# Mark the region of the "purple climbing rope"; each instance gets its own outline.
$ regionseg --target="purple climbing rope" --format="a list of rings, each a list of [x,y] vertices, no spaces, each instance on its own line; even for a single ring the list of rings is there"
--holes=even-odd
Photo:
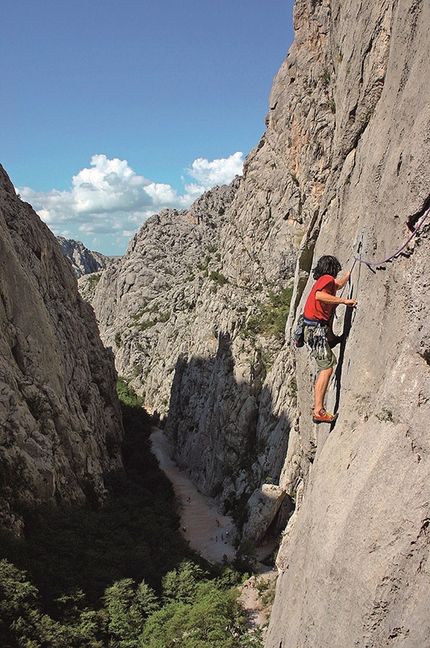
[[[402,250],[406,247],[422,226],[430,213],[430,209],[429,207],[420,220],[418,224],[409,237],[405,243],[395,252],[390,256],[382,261],[374,262],[364,260],[358,257],[354,257],[354,262],[351,269],[351,274],[354,267],[357,262],[362,263],[368,266],[379,266],[384,264],[390,261],[403,251]]]

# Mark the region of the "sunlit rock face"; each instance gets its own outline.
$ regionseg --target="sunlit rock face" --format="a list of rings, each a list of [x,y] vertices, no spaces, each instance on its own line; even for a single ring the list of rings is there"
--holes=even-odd
[[[65,256],[71,261],[74,270],[77,277],[99,272],[105,268],[110,261],[110,258],[98,252],[88,250],[82,242],[69,239],[59,236],[57,239]]]
[[[296,494],[296,511],[286,529],[277,560],[280,576],[266,644],[269,648],[369,646],[424,646],[430,637],[428,546],[429,494],[429,446],[428,423],[430,408],[428,261],[430,216],[407,247],[390,262],[370,267],[357,262],[346,294],[359,300],[355,314],[338,309],[337,330],[349,333],[345,347],[337,348],[338,368],[329,393],[328,409],[339,409],[339,419],[332,431],[311,423],[313,377],[306,351],[296,352],[299,422],[292,431],[279,485]],[[429,49],[430,8],[421,2],[348,2],[315,3],[297,1],[295,9],[296,40],[275,82],[272,97],[280,95],[287,104],[291,86],[308,84],[321,64],[332,115],[330,166],[314,222],[307,230],[298,259],[296,278],[298,314],[312,282],[305,282],[310,266],[324,253],[336,253],[345,269],[353,267],[355,255],[373,262],[384,261],[405,243],[429,206],[429,169],[430,95],[421,80]],[[281,352],[272,372],[275,376],[289,354]],[[303,165],[300,174],[306,176],[310,167]],[[317,46],[317,55],[310,57],[309,52]]]
[[[104,272],[92,298],[103,340],[115,352],[117,368],[145,398],[148,407],[159,414],[175,444],[176,459],[203,491],[217,497],[255,539],[261,539],[264,526],[278,522],[258,504],[270,485],[296,507],[284,531],[277,562],[280,574],[266,645],[271,648],[370,646],[426,646],[429,637],[428,574],[430,358],[428,239],[430,216],[399,256],[378,265],[401,247],[430,206],[429,158],[430,106],[429,88],[423,81],[428,64],[430,7],[419,0],[395,2],[297,0],[294,12],[295,40],[273,83],[264,135],[245,161],[243,177],[207,193],[186,212],[165,211],[149,220],[132,240],[124,257]],[[347,333],[338,353],[337,374],[329,389],[327,406],[340,412],[335,428],[313,425],[311,416],[315,370],[305,348],[294,351],[289,343],[291,330],[312,284],[311,269],[322,254],[336,254],[345,270],[355,267],[345,294],[359,300],[356,312],[339,307],[334,330]],[[276,337],[264,317],[291,281],[294,289],[285,336]],[[356,255],[377,264],[370,267],[355,261]]]
[[[119,448],[122,435],[121,415],[115,389],[116,376],[112,359],[101,343],[93,310],[79,295],[76,278],[55,237],[41,221],[29,205],[20,200],[4,170],[0,167],[0,321],[0,436],[2,522],[20,533],[22,507],[46,501],[84,501],[88,496],[102,501],[105,493],[104,479],[107,472],[121,465]]]

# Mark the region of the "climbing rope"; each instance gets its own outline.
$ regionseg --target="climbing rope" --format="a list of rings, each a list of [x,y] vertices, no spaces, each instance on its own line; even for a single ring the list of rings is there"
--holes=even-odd
[[[361,258],[361,250],[363,242],[363,233],[357,247],[357,252],[352,265],[348,282],[342,289],[341,296],[349,283],[352,292],[351,276],[354,268],[357,263],[366,265],[369,267],[376,266],[380,266],[394,259],[406,247],[421,228],[430,214],[430,206],[422,216],[417,225],[405,243],[397,250],[387,258],[381,261],[376,262],[365,260]],[[340,349],[339,357],[335,373],[335,404],[334,411],[338,410],[340,402],[342,371],[346,343],[355,313],[355,309],[346,309],[344,317],[343,330],[343,338]],[[336,424],[336,418],[331,424],[331,430],[333,430]]]
[[[357,248],[357,253],[360,256],[355,256],[350,271],[350,276],[348,282],[349,284],[351,282],[351,278],[354,268],[357,263],[364,264],[370,268],[373,266],[380,266],[389,262],[402,252],[421,228],[430,214],[430,206],[422,216],[417,225],[409,237],[403,245],[386,259],[377,262],[366,260],[361,258],[361,251],[363,240],[363,233]],[[342,297],[347,285],[345,283],[340,296]]]
[[[366,260],[361,258],[361,250],[363,242],[363,233],[357,247],[357,254],[360,256],[355,256],[350,271],[350,276],[347,284],[343,288],[340,296],[342,297],[347,285],[351,283],[351,278],[354,268],[357,263],[366,265],[370,268],[373,266],[377,267],[389,262],[400,254],[406,247],[421,228],[430,214],[430,206],[424,213],[414,230],[404,244],[397,250],[387,258],[377,262]]]
[[[430,208],[428,208],[411,234],[405,243],[397,250],[387,258],[381,261],[375,262],[370,261],[362,259],[356,256],[350,272],[352,273],[353,268],[357,262],[362,263],[368,266],[379,266],[389,262],[402,252],[403,250],[410,242],[423,225],[430,213]]]

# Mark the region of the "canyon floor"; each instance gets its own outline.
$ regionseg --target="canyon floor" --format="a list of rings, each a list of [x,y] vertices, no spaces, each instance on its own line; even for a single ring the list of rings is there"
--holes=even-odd
[[[174,488],[175,494],[180,504],[182,531],[191,548],[199,553],[207,560],[212,563],[233,560],[235,555],[234,541],[237,532],[231,517],[223,515],[219,512],[215,501],[199,492],[195,485],[190,481],[187,471],[181,471],[172,459],[172,448],[168,439],[161,429],[154,427],[151,436],[152,450],[156,457],[162,470],[170,480]],[[276,578],[276,571],[264,565],[260,562],[258,566],[259,575],[250,577],[242,586],[240,599],[248,615],[249,628],[264,627],[268,619],[270,606],[265,605],[262,599],[260,589],[266,590]],[[257,551],[257,555],[260,560],[264,559],[275,547],[277,543],[273,542],[262,546]]]
[[[220,514],[214,500],[202,494],[190,480],[186,471],[181,471],[171,458],[172,454],[172,446],[162,430],[154,428],[151,435],[152,449],[159,462],[160,467],[172,483],[177,498],[180,503],[181,521],[182,531],[191,548],[199,553],[210,562],[222,562],[225,556],[230,562],[234,558],[235,550],[233,544],[236,534],[236,530],[231,517]]]

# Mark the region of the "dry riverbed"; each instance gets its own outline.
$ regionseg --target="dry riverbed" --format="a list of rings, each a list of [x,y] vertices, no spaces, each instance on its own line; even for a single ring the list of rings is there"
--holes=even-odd
[[[181,507],[181,521],[182,531],[191,548],[199,553],[211,563],[222,562],[225,557],[230,561],[234,560],[235,550],[233,543],[236,535],[236,531],[232,518],[219,513],[215,501],[199,492],[195,485],[191,482],[186,471],[181,471],[171,458],[172,454],[172,446],[162,430],[154,427],[151,436],[152,450],[158,460],[160,467],[172,483],[177,498]],[[260,571],[265,573],[250,577],[242,586],[240,600],[247,614],[249,629],[262,628],[267,624],[270,613],[271,603],[270,591],[273,592],[277,573],[269,568],[265,567],[260,563]],[[267,546],[259,550],[259,557],[266,556],[273,547]]]
[[[152,450],[158,460],[160,467],[172,483],[176,496],[180,502],[181,510],[181,525],[183,534],[189,542],[191,548],[199,553],[210,562],[222,562],[225,555],[230,562],[234,558],[235,554],[233,543],[236,534],[236,530],[232,518],[219,513],[215,501],[199,492],[195,485],[191,482],[186,471],[181,471],[171,458],[172,449],[169,441],[161,429],[155,428],[151,435]]]

